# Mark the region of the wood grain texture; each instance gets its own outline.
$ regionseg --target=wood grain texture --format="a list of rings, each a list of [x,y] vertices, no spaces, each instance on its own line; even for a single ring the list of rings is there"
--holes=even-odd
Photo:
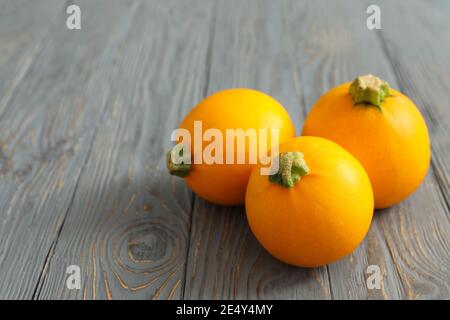
[[[428,177],[421,188],[409,199],[398,206],[399,214],[398,218],[388,215],[382,222],[383,229],[396,228],[390,232],[384,231],[385,238],[395,259],[404,287],[406,297],[411,299],[448,298],[450,294],[450,211],[449,207],[450,147],[449,137],[450,129],[449,89],[450,85],[450,12],[446,11],[442,1],[425,2],[421,1],[382,1],[379,6],[386,12],[410,12],[414,14],[401,15],[399,20],[390,15],[385,16],[383,29],[379,34],[386,55],[389,59],[397,78],[398,88],[413,99],[426,119],[430,135],[432,150],[432,159]]]
[[[435,177],[435,170],[431,168],[428,177],[418,191],[401,204],[390,209],[376,212],[371,230],[362,246],[349,257],[329,266],[329,273],[333,298],[388,298],[392,299],[405,298],[448,298],[448,283],[449,273],[448,267],[449,239],[448,208],[442,200],[442,194]],[[369,31],[365,26],[365,16],[357,12],[363,13],[369,4],[358,3],[350,6],[348,1],[336,1],[325,6],[311,5],[303,10],[293,20],[296,24],[291,29],[300,30],[298,55],[303,62],[300,62],[302,78],[308,80],[302,83],[307,105],[311,106],[323,92],[340,83],[353,79],[356,75],[371,72],[388,80],[394,87],[398,87],[398,76],[395,64],[386,54],[383,43],[376,31]],[[365,271],[368,265],[380,265],[384,276],[382,290],[367,290],[365,283]],[[398,21],[397,15],[385,13],[405,12],[406,8],[390,8],[383,11],[383,16]],[[395,56],[401,56],[401,52],[418,51],[403,42]],[[399,38],[415,27],[413,23],[395,36]],[[421,10],[408,10],[409,14],[423,12],[425,8]],[[388,31],[396,27],[385,28],[385,34],[392,34]],[[438,154],[433,154],[440,159],[449,159]],[[440,139],[446,135],[441,132],[436,139]],[[318,22],[314,17],[324,17]],[[434,141],[434,131],[430,138]],[[302,27],[304,23],[308,28]],[[296,8],[293,4],[290,8]]]
[[[197,197],[194,209],[184,299],[239,299],[280,298],[293,299],[330,298],[330,290],[327,277],[326,268],[310,269],[301,269],[288,266],[272,258],[257,242],[248,227],[243,207],[226,208],[208,203]],[[285,23],[282,8],[272,1],[219,1],[211,51],[211,64],[208,83],[208,93],[231,87],[251,87],[268,93],[280,101],[289,112],[298,129],[301,117],[300,107],[302,99],[298,76],[291,64],[296,63],[293,55],[291,40],[292,33]]]
[[[448,138],[450,131],[450,118],[449,97],[450,79],[449,75],[450,69],[450,11],[443,5],[450,2],[438,1],[431,1],[427,4],[422,1],[400,2],[391,3],[383,0],[379,5],[386,11],[394,11],[399,12],[409,10],[416,12],[422,12],[427,9],[428,15],[404,15],[398,20],[389,15],[384,20],[384,29],[379,34],[386,54],[390,61],[398,79],[398,85],[405,92],[417,103],[427,121],[431,137],[431,142],[433,151],[432,166],[448,209],[450,205],[450,142]],[[413,27],[415,32],[409,32]]]
[[[365,241],[352,255],[323,269],[299,270],[282,265],[262,252],[247,229],[242,208],[226,209],[217,207],[199,200],[195,203],[185,298],[320,298],[353,299],[448,298],[448,260],[448,209],[440,199],[442,195],[432,169],[422,187],[410,198],[398,206],[376,213],[373,225]],[[249,86],[264,90],[268,88],[275,97],[284,97],[279,93],[282,86],[288,92],[285,104],[298,125],[298,115],[311,106],[323,92],[340,83],[351,80],[357,75],[372,72],[386,79],[396,88],[397,75],[386,55],[377,33],[366,29],[365,3],[349,5],[349,1],[318,2],[290,1],[274,7],[264,4],[241,6],[234,12],[237,4],[221,5],[222,19],[218,19],[214,38],[218,39],[212,49],[212,62],[209,83],[210,92],[229,86]],[[384,278],[381,290],[368,290],[365,284],[368,265],[379,265]],[[259,36],[246,38],[247,33]],[[283,70],[283,61],[290,67]],[[284,71],[278,76],[279,69]]]
[[[52,0],[47,0],[44,6],[36,1],[31,3],[25,0],[18,0],[16,1],[6,1],[0,2],[0,50],[1,54],[0,59],[0,116],[4,110],[14,96],[18,85],[26,76],[36,57],[39,55],[49,36],[51,28],[55,26],[55,19],[57,15],[62,13],[63,5],[62,1]]]
[[[42,23],[51,23],[40,29],[49,31],[37,50],[24,48],[23,53],[30,57],[20,59],[18,67],[10,71],[15,74],[4,76],[21,81],[5,92],[0,118],[0,128],[2,164],[0,184],[1,223],[0,232],[2,239],[0,243],[0,298],[33,298],[37,288],[57,239],[86,158],[93,135],[93,129],[102,112],[102,106],[86,106],[83,101],[84,93],[91,85],[92,73],[98,66],[98,55],[105,50],[108,31],[106,23],[114,13],[126,12],[125,4],[112,3],[107,9],[101,11],[98,5],[90,2],[85,4],[87,19],[86,27],[93,27],[90,33],[70,32],[65,28],[65,13],[58,4],[50,1],[38,4],[43,7],[54,8],[59,11],[53,22],[50,16],[42,15]],[[23,27],[25,34],[39,29],[36,22]],[[86,42],[86,50],[79,50],[76,45],[80,41]],[[28,59],[29,66],[24,72],[21,62]],[[28,9],[28,2],[26,7],[18,8],[21,17]],[[34,47],[33,35],[28,35],[29,44]],[[36,7],[36,12],[30,11],[30,16],[43,11]],[[3,19],[2,23],[14,23]],[[14,90],[10,95],[8,90]]]
[[[82,30],[70,31],[65,28],[65,3],[57,0],[23,1],[0,1],[0,298],[53,299],[380,299],[448,299],[450,295],[450,212],[449,208],[450,130],[449,92],[450,84],[450,8],[448,1],[388,0],[361,1],[253,0],[247,1],[159,0],[76,0],[82,11]],[[270,93],[286,107],[299,133],[306,113],[321,94],[336,85],[368,72],[378,75],[411,97],[421,110],[428,124],[432,145],[432,163],[426,180],[412,196],[395,207],[377,212],[367,238],[353,254],[327,267],[308,269],[290,267],[271,257],[257,242],[248,227],[243,207],[222,207],[207,202],[192,194],[181,179],[169,177],[165,170],[164,153],[171,146],[170,135],[190,108],[208,94],[230,87],[251,87]],[[366,27],[366,9],[369,4],[379,4],[382,11],[382,31],[369,31]],[[378,265],[383,273],[382,290],[368,290],[365,284],[368,265]],[[73,263],[82,267],[82,290],[68,290],[66,268]]]
[[[86,104],[97,104],[103,101],[106,106],[99,121],[89,154],[51,260],[38,294],[40,299],[68,298],[89,299],[178,299],[183,289],[190,220],[192,194],[188,192],[182,180],[170,178],[165,171],[165,151],[169,149],[171,131],[176,128],[182,117],[203,95],[206,78],[206,59],[212,10],[210,5],[195,0],[181,3],[177,1],[134,1],[129,7],[133,14],[124,17],[122,12],[110,26],[115,25],[121,37],[114,42],[115,50],[110,50],[101,58],[111,62],[97,69],[95,87],[88,93]],[[69,264],[81,265],[83,290],[69,290],[65,287],[66,269]],[[98,88],[104,88],[104,94]]]
[[[367,30],[366,23],[365,6],[360,3],[353,3],[349,6],[350,1],[337,1],[329,2],[321,1],[314,3],[304,1],[302,7],[296,6],[291,2],[286,4],[286,18],[290,25],[290,30],[298,30],[291,35],[295,44],[294,52],[298,60],[298,71],[301,76],[305,102],[308,110],[324,92],[341,83],[350,81],[360,74],[374,73],[391,82],[396,79],[389,67],[389,62],[384,55],[375,33]],[[349,256],[327,267],[328,271],[332,298],[337,299],[380,299],[385,298],[395,299],[403,296],[403,290],[401,280],[396,271],[395,264],[390,255],[378,225],[379,216],[375,215],[373,223],[366,238],[359,248]],[[381,269],[384,279],[381,290],[368,290],[366,283],[367,276],[366,271],[369,265],[377,265]]]

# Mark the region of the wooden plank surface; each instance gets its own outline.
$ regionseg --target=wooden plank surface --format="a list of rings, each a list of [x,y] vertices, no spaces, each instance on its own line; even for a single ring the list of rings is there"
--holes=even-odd
[[[285,12],[290,25],[289,29],[298,30],[293,38],[294,48],[294,53],[298,61],[298,72],[301,74],[305,105],[308,110],[324,92],[341,83],[350,81],[360,74],[374,73],[392,83],[395,78],[389,67],[389,63],[386,59],[378,43],[376,33],[367,29],[365,12],[366,6],[359,2],[350,6],[348,1],[320,2],[321,6],[304,0],[302,8],[293,6],[293,2],[287,3]],[[383,237],[380,233],[379,222],[379,216],[375,214],[372,226],[366,238],[359,248],[348,257],[328,266],[328,274],[331,290],[331,299],[374,299],[387,298],[394,299],[402,296],[402,285]],[[381,290],[369,290],[365,284],[367,276],[366,271],[369,265],[378,265],[384,277]]]
[[[432,298],[448,296],[448,281],[441,278],[450,275],[442,259],[449,265],[447,257],[449,245],[448,207],[439,200],[440,192],[432,170],[427,180],[415,195],[400,205],[376,214],[373,225],[364,243],[349,257],[329,266],[325,269],[303,270],[282,265],[259,250],[254,238],[249,232],[242,208],[228,209],[217,207],[197,198],[194,213],[186,283],[186,298],[305,298],[367,299]],[[237,4],[228,2],[219,8],[224,13],[217,22],[212,54],[213,58],[209,82],[210,92],[232,86],[248,86],[269,92],[282,101],[298,126],[298,115],[313,104],[323,92],[338,84],[352,79],[359,74],[371,72],[380,75],[396,87],[397,78],[377,33],[365,28],[367,5],[360,3],[349,7],[348,1],[320,2],[286,2],[281,6],[258,2],[258,11],[253,3],[238,7],[240,12],[233,12]],[[366,271],[369,265],[380,266],[384,278],[382,290],[368,290],[365,285]],[[406,267],[404,259],[411,250],[424,253],[415,260],[408,259]],[[417,273],[428,272],[436,277],[413,279]],[[428,238],[435,231],[437,247],[430,246]],[[429,214],[424,215],[424,207],[428,207]],[[430,217],[436,223],[425,223]],[[432,261],[426,261],[426,257],[432,257]],[[438,282],[444,282],[435,289]]]
[[[326,267],[308,270],[290,267],[272,258],[257,242],[248,227],[243,207],[227,208],[211,204],[197,197],[194,205],[190,248],[187,263],[186,285],[184,299],[211,299],[299,298],[330,298],[330,290],[326,271]],[[301,90],[298,77],[291,63],[296,63],[290,47],[290,33],[285,25],[282,7],[271,1],[247,1],[243,3],[236,1],[219,1],[211,50],[211,63],[208,84],[208,94],[230,87],[250,87],[269,93],[280,101],[289,112],[298,130],[300,126],[301,114]]]
[[[245,299],[249,298],[286,299],[422,299],[450,297],[449,141],[450,35],[450,5],[442,1],[306,1],[228,1],[178,0],[163,1],[75,1],[82,9],[82,30],[70,31],[65,28],[65,8],[61,1],[43,0],[30,2],[2,0],[0,4],[0,248],[0,298],[73,299]],[[249,230],[243,207],[220,207],[194,196],[180,179],[171,178],[165,173],[164,152],[170,145],[170,134],[193,105],[206,95],[225,88],[243,86],[265,91],[279,100],[289,112],[299,133],[306,113],[318,97],[333,86],[367,72],[379,75],[412,98],[422,111],[429,127],[433,150],[431,167],[425,182],[410,198],[393,208],[376,212],[371,230],[363,243],[352,255],[327,267],[308,269],[290,267],[276,260],[263,250]],[[366,27],[366,7],[377,3],[382,9],[382,31],[369,31]],[[82,290],[68,290],[65,285],[67,266],[80,264],[82,272]],[[368,290],[365,284],[368,265],[379,265],[383,274],[382,290]]]
[[[91,32],[69,32],[65,27],[65,10],[57,2],[45,1],[35,6],[22,2],[22,7],[16,7],[7,18],[0,21],[6,25],[14,24],[20,16],[27,28],[11,30],[10,39],[21,39],[21,34],[27,34],[28,44],[33,48],[24,47],[23,51],[27,56],[18,61],[9,78],[19,82],[3,92],[6,96],[0,117],[0,135],[2,142],[2,167],[0,201],[1,206],[0,245],[0,298],[35,298],[37,288],[45,273],[67,212],[78,184],[78,179],[83,169],[94,133],[95,124],[100,119],[104,104],[85,105],[85,93],[92,84],[92,77],[99,64],[98,56],[107,49],[108,22],[114,14],[126,14],[130,6],[125,2],[113,3],[103,10],[99,2],[85,2],[86,28]],[[33,15],[45,12],[36,23],[27,24],[26,12],[34,22]],[[85,51],[76,46],[79,42],[85,42]],[[27,70],[23,71],[23,61],[27,61]],[[36,44],[33,39],[36,35],[41,44]],[[53,22],[52,16],[58,12]]]
[[[410,12],[416,14],[403,14],[400,20],[391,15],[386,15],[380,38],[385,54],[390,61],[397,80],[397,87],[415,101],[427,121],[432,147],[432,160],[427,179],[414,195],[394,208],[398,213],[383,216],[381,227],[391,254],[395,260],[397,270],[402,280],[406,299],[448,298],[450,295],[450,227],[449,192],[450,144],[449,140],[450,126],[449,92],[450,84],[450,14],[443,5],[444,1],[433,1],[427,2],[415,0],[406,2],[383,1],[379,4],[385,12]]]
[[[99,70],[97,86],[106,88],[105,102],[107,106],[97,128],[85,169],[81,175],[78,188],[69,210],[43,284],[39,292],[39,298],[123,299],[168,299],[179,298],[183,287],[184,265],[187,248],[190,219],[191,195],[180,179],[171,179],[165,172],[164,154],[171,144],[169,139],[171,131],[181,121],[181,117],[203,96],[206,77],[206,67],[205,62],[209,38],[209,27],[212,10],[210,5],[196,1],[185,3],[174,1],[134,1],[133,14],[116,27],[124,29],[120,45],[106,54],[104,58],[115,62]],[[82,267],[84,289],[68,291],[63,284],[66,275],[61,272],[69,264],[76,264]],[[99,101],[98,90],[94,89],[87,104]]]

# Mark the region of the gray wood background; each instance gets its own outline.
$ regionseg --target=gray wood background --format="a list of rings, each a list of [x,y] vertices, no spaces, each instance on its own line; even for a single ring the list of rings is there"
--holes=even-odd
[[[66,3],[58,0],[0,0],[0,298],[5,299],[259,299],[450,299],[450,184],[450,2],[409,0],[331,1],[284,0],[280,1],[124,0],[75,0],[82,10],[82,30],[66,30]],[[322,93],[340,83],[369,72],[384,78],[415,101],[426,119],[432,140],[432,163],[426,179],[418,191],[396,207],[377,212],[367,238],[351,256],[329,266],[313,269],[294,268],[278,262],[262,249],[249,231],[243,207],[220,207],[198,198],[187,189],[182,180],[170,177],[165,171],[164,154],[171,144],[170,135],[191,107],[207,95],[221,89],[240,86],[255,88],[270,93],[287,108],[299,132],[306,112]],[[369,4],[379,4],[382,11],[382,30],[370,31],[366,28],[366,9]],[[383,277],[381,290],[368,290],[366,284],[368,265],[380,265]],[[82,290],[68,290],[66,268],[74,263],[82,269]]]

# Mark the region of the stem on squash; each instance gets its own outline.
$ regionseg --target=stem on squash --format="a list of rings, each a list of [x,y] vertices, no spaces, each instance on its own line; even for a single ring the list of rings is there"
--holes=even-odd
[[[294,186],[301,178],[309,173],[309,169],[307,165],[301,152],[287,152],[279,154],[279,168],[278,172],[274,174],[269,176],[269,181],[273,183],[277,183],[281,185],[289,188]]]
[[[186,158],[184,154],[184,146],[181,144],[176,144],[166,155],[166,164],[169,174],[174,175],[180,177],[185,177],[188,175],[191,168],[191,164],[186,162]]]
[[[389,94],[390,89],[388,83],[381,79],[375,76],[368,74],[368,75],[357,77],[352,83],[350,87],[349,92],[355,104],[364,103],[370,104],[380,108],[381,104]]]

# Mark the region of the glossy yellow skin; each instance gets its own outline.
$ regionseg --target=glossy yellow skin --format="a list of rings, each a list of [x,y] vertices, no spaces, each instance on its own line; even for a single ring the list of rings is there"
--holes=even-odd
[[[194,138],[194,121],[201,120],[203,132],[210,128],[215,128],[221,131],[224,138],[224,155],[223,164],[193,164],[191,170],[185,180],[190,188],[201,197],[215,203],[225,205],[239,205],[244,203],[246,186],[252,169],[255,164],[248,163],[250,151],[246,142],[246,164],[225,164],[225,147],[226,129],[264,129],[279,128],[279,142],[287,140],[295,135],[295,129],[288,114],[281,104],[267,94],[252,89],[239,88],[220,91],[206,98],[190,112],[179,127],[189,130]],[[268,132],[267,147],[270,148],[270,131]],[[203,142],[202,149],[206,147],[210,142]],[[191,148],[194,153],[195,141]]]
[[[365,168],[370,178],[374,193],[376,208],[383,208],[391,206],[403,200],[416,189],[424,178],[428,169],[430,160],[430,143],[427,128],[424,120],[417,108],[409,98],[395,90],[391,89],[390,94],[382,104],[380,110],[372,106],[354,105],[351,97],[348,92],[350,83],[346,83],[331,90],[320,98],[310,112],[305,121],[302,134],[327,138],[339,144],[355,156]]]
[[[322,138],[304,136],[289,140],[280,145],[280,152],[299,151],[303,153],[305,161],[310,170],[309,174],[303,177],[291,188],[271,183],[267,176],[262,176],[258,166],[253,170],[248,184],[246,198],[246,211],[249,224],[258,241],[274,256],[284,262],[295,266],[312,267],[324,265],[337,260],[352,252],[364,238],[370,226],[374,207],[372,190],[368,176],[360,163],[348,152],[333,142]]]

